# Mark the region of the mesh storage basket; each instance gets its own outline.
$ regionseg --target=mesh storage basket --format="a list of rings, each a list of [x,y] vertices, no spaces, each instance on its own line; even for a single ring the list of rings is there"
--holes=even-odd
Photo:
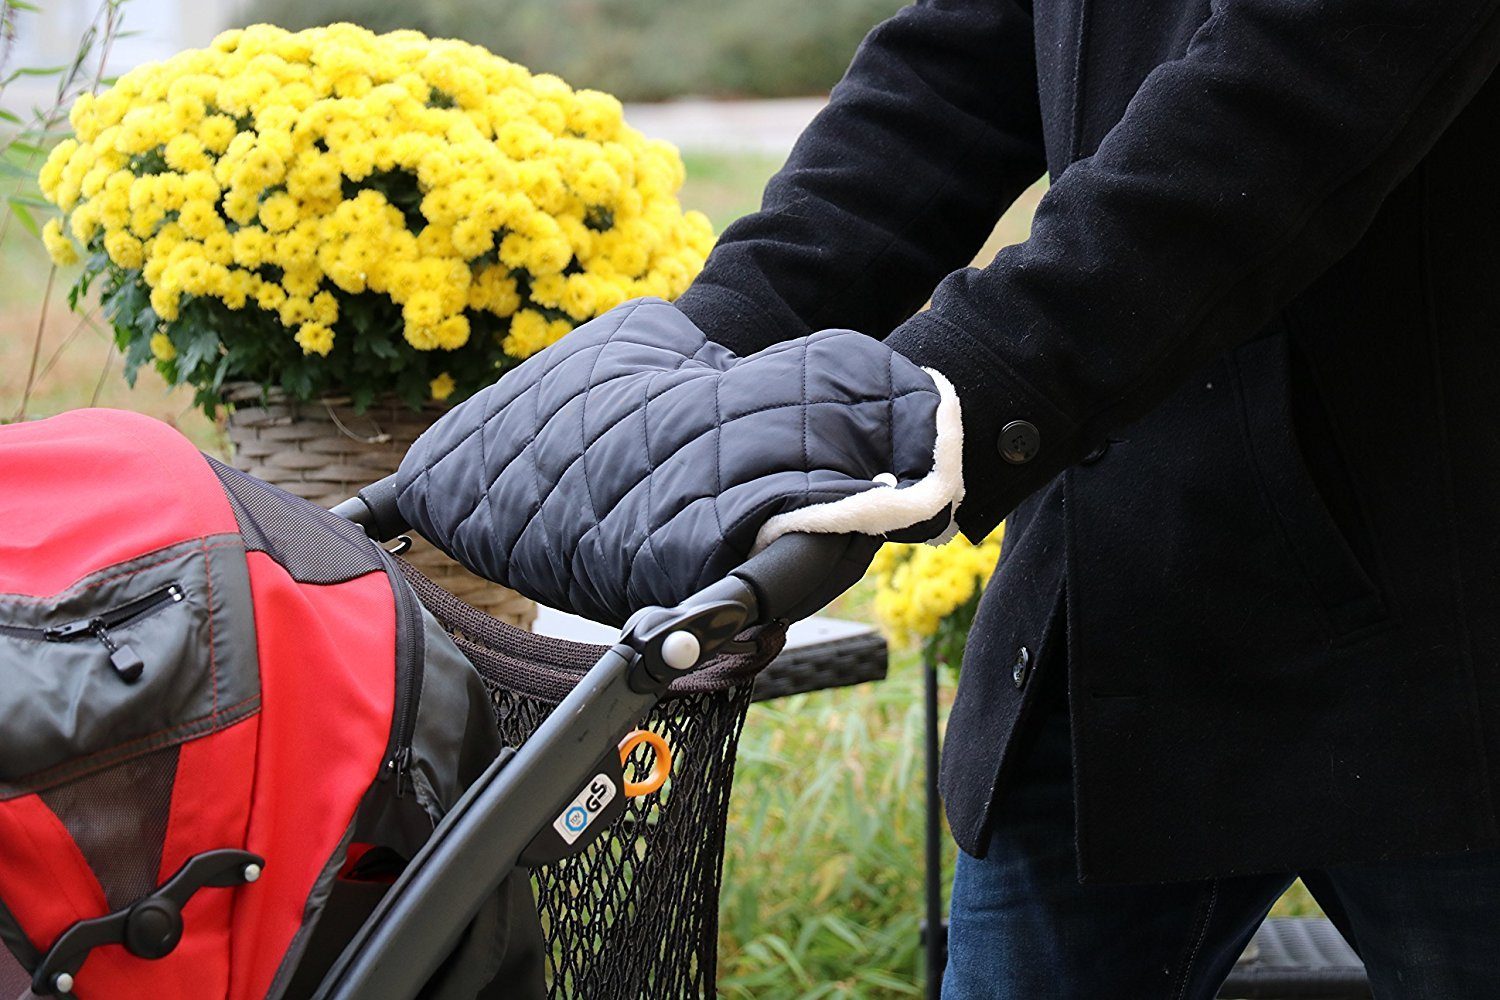
[[[680,1000],[714,996],[720,882],[726,821],[737,747],[755,677],[780,651],[785,634],[777,628],[755,632],[745,652],[721,656],[676,682],[642,725],[664,737],[673,750],[670,774],[661,791],[630,800],[623,816],[583,853],[532,871],[547,946],[550,995],[559,1000]],[[409,566],[402,566],[420,599],[452,635],[481,673],[492,697],[501,734],[508,744],[520,745],[603,654],[605,647],[553,639],[517,630],[452,597]],[[642,778],[650,764],[645,747],[626,766]]]

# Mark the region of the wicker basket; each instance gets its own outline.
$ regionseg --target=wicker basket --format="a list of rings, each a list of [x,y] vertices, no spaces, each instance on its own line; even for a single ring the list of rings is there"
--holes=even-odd
[[[322,506],[331,506],[353,495],[359,489],[394,472],[414,439],[444,411],[434,404],[416,411],[396,401],[382,401],[358,415],[346,399],[328,399],[302,403],[289,399],[282,393],[245,382],[225,386],[224,399],[233,405],[225,422],[236,468]],[[416,536],[405,558],[455,597],[493,617],[529,630],[537,609],[533,601],[472,574]]]

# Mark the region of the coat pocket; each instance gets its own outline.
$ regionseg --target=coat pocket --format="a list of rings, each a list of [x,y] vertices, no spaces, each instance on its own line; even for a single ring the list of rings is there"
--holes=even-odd
[[[1242,429],[1265,500],[1276,521],[1282,541],[1326,615],[1336,636],[1342,637],[1386,621],[1387,611],[1379,588],[1345,532],[1360,530],[1357,525],[1341,525],[1319,489],[1300,444],[1292,416],[1289,342],[1285,330],[1279,330],[1242,346],[1228,356],[1240,405]]]

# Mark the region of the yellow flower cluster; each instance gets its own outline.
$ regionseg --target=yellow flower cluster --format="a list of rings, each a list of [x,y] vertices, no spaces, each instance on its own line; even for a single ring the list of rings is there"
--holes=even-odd
[[[978,544],[972,544],[960,536],[942,546],[887,544],[879,550],[867,576],[876,584],[874,607],[877,618],[894,643],[909,645],[934,636],[944,620],[973,601],[995,569],[999,556],[1003,531],[1003,524]]]
[[[349,297],[374,292],[400,306],[406,343],[420,351],[456,349],[470,340],[472,319],[485,312],[500,319],[497,352],[523,359],[628,297],[679,295],[700,268],[714,240],[707,218],[678,205],[683,166],[675,150],[624,125],[617,99],[529,71],[473,45],[402,31],[382,35],[344,24],[292,33],[266,25],[225,32],[206,48],[132,70],[101,95],[80,97],[70,113],[76,136],[57,145],[40,173],[41,189],[67,218],[46,228],[46,246],[61,263],[77,259],[76,243],[107,255],[114,267],[143,274],[154,311],[169,324],[189,297],[213,297],[233,311],[251,307],[274,313],[305,354],[329,355]]]

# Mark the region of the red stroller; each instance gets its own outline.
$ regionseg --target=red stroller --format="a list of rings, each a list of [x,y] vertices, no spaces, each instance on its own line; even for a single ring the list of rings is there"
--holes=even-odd
[[[711,991],[719,862],[734,749],[754,674],[777,653],[782,632],[770,624],[809,599],[806,568],[841,562],[847,538],[789,535],[681,606],[640,611],[607,650],[518,633],[448,597],[377,545],[404,530],[384,483],[330,513],[210,460],[165,425],[131,414],[93,410],[0,429],[0,935],[0,996],[393,998],[482,996],[683,997]],[[619,745],[646,718],[648,731]]]

